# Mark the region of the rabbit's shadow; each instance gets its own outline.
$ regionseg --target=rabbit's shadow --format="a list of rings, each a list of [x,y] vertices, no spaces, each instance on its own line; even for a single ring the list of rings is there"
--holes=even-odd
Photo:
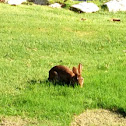
[[[39,80],[35,79],[30,79],[32,80],[28,80],[27,83],[31,85],[40,84],[47,82],[45,81],[47,80],[43,80],[37,79]]]
[[[70,83],[66,83],[61,81],[51,81],[47,80],[48,83],[53,85],[54,86],[60,86],[71,87],[75,88],[73,87],[78,86],[78,84],[74,84],[74,85]]]
[[[63,83],[65,82],[55,81],[43,80],[37,79],[39,80],[35,79],[30,79],[32,80],[28,80],[27,83],[31,85],[42,84],[47,84],[45,85],[50,87],[51,85],[56,86],[63,86],[74,87],[78,84],[74,85],[70,84]]]

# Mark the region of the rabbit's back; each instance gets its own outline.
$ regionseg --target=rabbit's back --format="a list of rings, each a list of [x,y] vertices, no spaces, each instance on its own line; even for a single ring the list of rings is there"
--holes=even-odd
[[[56,79],[63,82],[68,83],[70,83],[71,79],[74,75],[73,71],[67,67],[66,66],[58,65],[59,66],[54,66],[49,72],[49,80],[56,80]]]

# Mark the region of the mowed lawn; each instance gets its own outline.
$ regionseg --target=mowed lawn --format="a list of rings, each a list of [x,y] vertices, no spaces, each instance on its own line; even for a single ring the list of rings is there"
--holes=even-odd
[[[45,6],[30,5],[10,6],[6,4],[0,4],[0,117],[10,116],[9,117],[15,116],[31,120],[37,120],[36,125],[44,126],[60,126],[58,125],[68,126],[75,115],[82,113],[85,109],[103,108],[117,111],[126,115],[126,13],[124,12],[112,13],[101,11],[89,14],[81,13],[81,14],[73,12],[67,9],[55,9]],[[54,85],[48,82],[48,71],[55,65],[61,64],[71,68],[82,62],[83,68],[82,75],[85,80],[83,89],[78,86],[74,88],[70,86]],[[112,22],[111,18],[120,18],[121,22]],[[33,125],[30,120],[28,125]]]

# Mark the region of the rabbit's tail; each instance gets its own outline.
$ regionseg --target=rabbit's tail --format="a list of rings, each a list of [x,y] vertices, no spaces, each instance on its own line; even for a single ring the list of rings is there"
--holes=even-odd
[[[59,79],[58,78],[58,73],[55,71],[50,71],[49,73],[49,77],[48,80],[50,81]]]

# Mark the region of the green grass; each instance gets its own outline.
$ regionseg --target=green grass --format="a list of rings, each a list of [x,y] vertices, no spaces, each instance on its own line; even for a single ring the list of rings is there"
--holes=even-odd
[[[125,13],[121,12],[117,13],[112,13],[100,11],[96,13],[88,14],[80,14],[64,9],[54,9],[44,6],[34,6],[36,5],[28,6],[24,5],[16,6],[11,6],[4,4],[0,4],[0,116],[20,116],[24,118],[38,119],[38,125],[51,125],[55,126],[57,125],[68,126],[73,118],[74,114],[79,114],[87,109],[100,108],[115,110],[126,113],[126,47],[126,22]],[[54,85],[52,83],[46,82],[50,68],[59,64],[65,65],[71,68],[78,65],[78,63],[83,63],[83,70],[82,75],[85,79],[85,83],[83,88],[77,87],[74,88],[66,86]],[[120,18],[122,22],[111,22],[110,18]],[[86,21],[82,21],[81,18],[86,18]]]

